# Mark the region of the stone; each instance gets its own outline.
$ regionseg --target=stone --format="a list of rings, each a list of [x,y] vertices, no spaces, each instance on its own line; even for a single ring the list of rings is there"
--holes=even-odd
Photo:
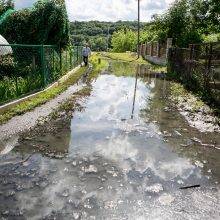
[[[85,168],[85,173],[88,173],[86,174],[91,173],[97,173],[98,171],[97,167],[93,165],[89,165],[89,167],[87,168]]]

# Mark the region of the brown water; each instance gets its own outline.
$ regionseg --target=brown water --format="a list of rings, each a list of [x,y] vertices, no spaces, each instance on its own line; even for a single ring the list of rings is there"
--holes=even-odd
[[[215,219],[219,219],[220,202],[219,197],[220,163],[219,159],[220,151],[214,147],[203,146],[192,139],[196,138],[207,144],[220,145],[220,133],[202,133],[188,125],[184,118],[171,106],[167,97],[169,90],[169,83],[164,79],[160,79],[157,74],[147,74],[148,66],[137,67],[133,64],[110,62],[109,68],[92,83],[92,92],[89,97],[81,101],[82,109],[73,113],[71,120],[65,119],[58,119],[47,124],[36,131],[31,131],[18,141],[14,150],[0,157],[0,218],[5,219],[117,219]],[[199,188],[181,190],[180,187],[196,185],[200,184]]]

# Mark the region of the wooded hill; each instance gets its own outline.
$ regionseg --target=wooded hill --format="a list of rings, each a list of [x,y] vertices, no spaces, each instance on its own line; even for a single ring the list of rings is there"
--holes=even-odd
[[[117,31],[125,29],[137,30],[137,21],[119,21],[115,22],[93,21],[83,22],[81,21],[76,21],[74,22],[70,22],[70,39],[72,44],[75,45],[84,45],[87,41],[93,50],[106,50],[107,48],[107,41],[108,43],[108,47],[111,48],[111,42],[112,34]],[[140,23],[140,28],[143,29],[146,25],[146,23]]]

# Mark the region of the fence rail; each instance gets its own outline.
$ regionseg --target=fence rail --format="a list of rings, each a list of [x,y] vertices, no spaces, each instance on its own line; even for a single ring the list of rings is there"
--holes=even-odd
[[[43,89],[53,82],[57,80],[67,72],[78,65],[82,62],[82,47],[78,47],[74,46],[70,47],[64,51],[59,49],[59,47],[51,45],[24,45],[16,44],[6,45],[0,44],[0,105],[23,96],[30,94]]]
[[[168,71],[176,74],[177,78],[183,82],[191,89],[202,93],[207,96],[218,105],[220,105],[220,41],[215,43],[195,44],[189,45],[189,48],[170,48],[168,56]]]

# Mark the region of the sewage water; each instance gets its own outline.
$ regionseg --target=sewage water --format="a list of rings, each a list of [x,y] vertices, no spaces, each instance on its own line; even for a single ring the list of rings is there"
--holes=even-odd
[[[90,96],[81,100],[82,108],[78,111],[73,112],[71,120],[64,119],[46,123],[38,132],[30,131],[21,138],[12,151],[0,156],[0,219],[112,219],[141,219],[219,219],[220,213],[219,187],[220,173],[219,149],[214,147],[220,145],[220,133],[201,133],[197,129],[190,127],[183,117],[172,107],[170,102],[167,98],[169,91],[169,83],[164,79],[160,79],[157,74],[149,74],[147,66],[137,66],[133,64],[118,62],[109,62],[109,68],[98,77],[92,84],[92,91]],[[197,188],[179,189],[183,186],[201,185]],[[207,145],[201,145],[195,137]]]

